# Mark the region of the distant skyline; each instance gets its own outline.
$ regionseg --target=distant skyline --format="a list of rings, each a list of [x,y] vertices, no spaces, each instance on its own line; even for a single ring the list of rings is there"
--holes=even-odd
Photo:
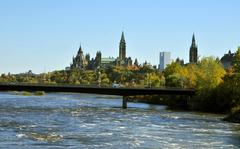
[[[82,45],[84,54],[89,53],[91,57],[95,57],[96,51],[102,51],[102,57],[118,57],[119,44],[121,36],[121,32],[124,31],[127,50],[126,56],[131,56],[133,60],[137,58],[140,63],[147,61],[154,65],[159,65],[159,52],[163,51],[167,51],[171,52],[171,58],[175,59],[179,57],[184,59],[185,63],[189,61],[189,50],[191,43],[193,33],[195,34],[198,51],[199,56],[210,56],[221,57],[230,50],[235,52],[240,43],[240,26],[239,12],[240,0],[180,0],[121,0],[117,1],[107,0],[34,0],[1,0],[0,5],[0,74],[9,72],[14,73],[27,72],[29,69],[36,73],[65,69],[65,67],[70,65],[73,55],[76,55],[80,44]]]

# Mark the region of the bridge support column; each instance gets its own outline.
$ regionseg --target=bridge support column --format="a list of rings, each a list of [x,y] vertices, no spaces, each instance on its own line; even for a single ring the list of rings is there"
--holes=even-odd
[[[127,108],[127,96],[123,96],[122,104],[122,108],[125,109]]]

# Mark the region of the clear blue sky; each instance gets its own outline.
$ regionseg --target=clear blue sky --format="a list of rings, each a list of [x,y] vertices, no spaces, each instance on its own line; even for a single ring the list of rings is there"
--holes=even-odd
[[[101,50],[103,57],[113,56],[117,58],[118,52],[119,42],[122,30],[124,30],[127,47],[127,55],[138,59],[141,63],[146,60],[154,64],[158,64],[160,51],[171,51],[171,57],[175,59],[177,57],[184,58],[185,62],[188,62],[189,49],[193,32],[194,32],[198,46],[200,56],[209,56],[211,55],[220,57],[230,49],[235,52],[240,43],[240,14],[239,10],[240,0],[117,0],[32,0],[0,0],[0,73],[14,73],[25,72],[31,69],[34,73],[63,69],[70,64],[73,55],[77,53],[80,42],[85,53],[90,53],[91,57],[95,56],[96,50]]]

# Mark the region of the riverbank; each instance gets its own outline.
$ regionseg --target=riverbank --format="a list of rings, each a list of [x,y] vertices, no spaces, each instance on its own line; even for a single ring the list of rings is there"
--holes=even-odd
[[[240,123],[240,106],[233,108],[231,112],[228,116],[223,119],[226,121],[228,121],[236,123]]]
[[[152,104],[161,105],[165,105],[169,107],[169,109],[176,110],[191,110],[190,106],[188,105],[192,103],[187,103],[189,102],[189,98],[188,100],[187,96],[173,95],[172,96],[166,95],[160,95],[162,96],[156,95],[143,95],[145,96],[140,95],[138,96],[130,96],[128,97],[128,101],[133,102],[145,103]]]
[[[229,122],[240,123],[240,111],[238,111],[233,113],[232,113],[228,115],[228,116],[223,119],[224,120]]]
[[[168,106],[169,109],[174,110],[194,111],[199,112],[203,112],[219,114],[227,114],[227,116],[222,120],[235,123],[240,123],[240,107],[236,108],[230,112],[229,111],[223,112],[223,110],[217,110],[214,108],[209,107],[213,104],[209,104],[209,106],[205,106],[208,105],[208,104],[202,101],[201,101],[197,98],[190,98],[187,96],[183,96],[177,95],[179,96],[175,96],[161,95],[163,96],[156,95],[152,96],[147,95],[143,96],[130,96],[128,99],[128,101],[134,102],[145,103],[151,104],[164,105]]]

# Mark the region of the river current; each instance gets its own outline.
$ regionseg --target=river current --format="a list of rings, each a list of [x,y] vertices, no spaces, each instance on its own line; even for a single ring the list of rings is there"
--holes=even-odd
[[[121,109],[122,102],[121,97],[115,96],[110,96],[87,94],[78,94],[48,93],[43,96],[27,96],[17,95],[11,92],[2,92],[0,95],[0,148],[10,148],[14,149],[19,148],[25,149],[40,148],[55,148],[59,149],[72,148],[95,148],[110,149],[141,148],[145,149],[164,148],[220,148],[240,148],[240,125],[221,121],[224,115],[220,115],[192,112],[173,111],[167,110],[165,106],[153,105],[138,103],[128,103],[128,109]]]

